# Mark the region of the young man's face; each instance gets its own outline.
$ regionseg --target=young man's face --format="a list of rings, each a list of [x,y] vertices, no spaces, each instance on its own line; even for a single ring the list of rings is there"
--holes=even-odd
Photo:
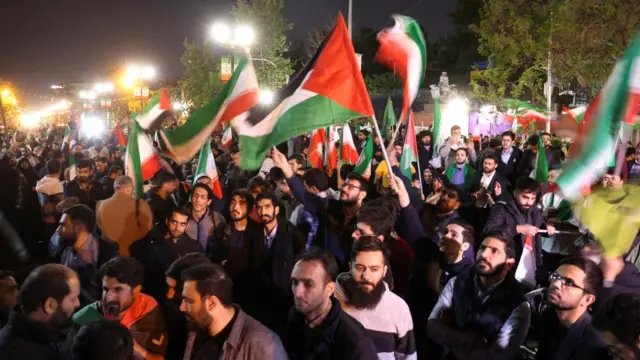
[[[194,189],[191,199],[192,203],[193,210],[198,212],[205,211],[210,204],[211,200],[208,193],[205,189],[199,187]]]
[[[177,239],[185,233],[189,220],[188,216],[175,212],[173,212],[170,218],[166,220],[167,222],[169,234],[172,239]]]
[[[467,155],[466,151],[462,150],[458,150],[460,151],[457,151],[455,156],[456,162],[459,165],[466,163],[467,159]]]
[[[140,291],[133,288],[127,284],[120,283],[117,278],[109,277],[104,277],[102,280],[102,296],[103,306],[106,306],[119,309],[119,314],[130,308],[134,301],[136,293]]]
[[[519,192],[516,194],[516,198],[520,206],[525,210],[527,210],[531,208],[535,204],[537,197],[536,193],[532,192]]]
[[[503,149],[507,149],[511,148],[513,143],[513,138],[512,140],[511,136],[503,136],[502,139],[502,145]]]
[[[494,159],[492,159],[488,158],[484,160],[483,165],[483,172],[487,174],[489,174],[493,172],[496,169],[497,165]]]
[[[247,217],[248,211],[247,207],[248,207],[247,201],[242,196],[236,195],[232,197],[230,204],[230,209],[229,207],[231,219],[235,221],[241,220]]]
[[[602,184],[604,188],[621,189],[623,186],[623,181],[620,176],[616,175],[606,174],[603,177]]]
[[[279,211],[279,207],[275,206],[270,199],[262,199],[256,203],[256,207],[258,215],[262,224],[267,224],[271,223],[276,220],[276,215],[277,217]]]

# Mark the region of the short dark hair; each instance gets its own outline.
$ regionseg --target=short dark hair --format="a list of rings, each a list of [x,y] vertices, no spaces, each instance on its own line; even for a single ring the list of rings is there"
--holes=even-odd
[[[110,260],[101,266],[99,270],[99,278],[102,279],[106,277],[114,278],[118,280],[118,282],[129,285],[132,289],[143,284],[144,278],[144,269],[141,263],[136,259],[132,257],[119,256]]]
[[[270,191],[271,189],[271,184],[266,180],[260,176],[256,176],[252,178],[251,178],[248,183],[247,185],[247,189],[252,190],[258,187],[259,187],[264,191]]]
[[[121,171],[124,172],[122,168],[123,167],[121,167],[117,165],[111,165],[108,170],[107,174],[110,175]]]
[[[230,277],[229,277],[221,266],[214,264],[202,264],[188,268],[182,273],[182,282],[191,281],[196,281],[196,288],[201,297],[210,296],[216,296],[224,307],[228,307],[232,305],[233,283]]]
[[[498,164],[498,158],[495,154],[491,153],[489,153],[485,155],[483,161],[484,163],[484,160],[490,159],[494,160],[495,163]]]
[[[522,176],[517,179],[516,184],[515,191],[519,193],[535,193],[537,194],[539,190],[539,184],[536,180],[529,177],[523,176]]]
[[[284,172],[280,168],[273,166],[270,170],[266,177],[268,181],[274,182],[276,183],[280,181],[285,178]]]
[[[346,181],[347,180],[355,180],[359,182],[361,191],[368,192],[368,186],[369,184],[367,180],[361,175],[357,173],[353,172],[352,172],[347,175]]]
[[[277,197],[272,193],[267,191],[264,191],[259,194],[258,195],[255,199],[256,205],[259,201],[264,200],[270,200],[272,204],[273,207],[280,207],[279,202]]]
[[[52,160],[56,160],[62,157],[63,157],[63,155],[62,151],[58,150],[52,150],[49,154],[49,159]]]
[[[456,196],[458,201],[460,201],[461,198],[460,191],[455,185],[447,183],[448,184],[444,184],[445,179],[448,179],[445,177],[438,177],[438,179],[442,180],[444,185],[443,186],[442,190],[446,190],[450,192],[450,193],[454,193]]]
[[[235,154],[240,152],[240,150],[238,146],[237,145],[233,145],[229,150],[230,154]]]
[[[465,220],[461,218],[455,218],[447,222],[446,226],[451,225],[457,225],[463,228],[462,236],[463,234],[463,242],[473,245],[475,241],[475,232],[473,226]]]
[[[93,232],[95,225],[95,218],[93,210],[86,205],[82,204],[78,204],[73,206],[62,213],[70,217],[72,222],[76,222],[80,223],[85,226],[86,230],[91,233]]]
[[[374,236],[361,236],[358,240],[353,243],[351,250],[351,261],[355,261],[356,256],[361,252],[381,252],[386,266],[389,262],[390,253],[384,243]]]
[[[290,161],[292,160],[296,161],[299,165],[304,165],[304,160],[302,156],[303,155],[297,154],[293,154],[295,155],[290,156],[288,160]]]
[[[190,195],[193,196],[193,193],[194,195],[196,189],[200,188],[205,190],[207,194],[209,200],[212,199],[213,199],[214,195],[212,189],[208,185],[201,183],[197,183],[192,186],[191,193]]]
[[[21,287],[19,297],[19,303],[22,310],[26,315],[36,311],[40,307],[44,305],[45,301],[49,298],[55,299],[58,303],[62,302],[65,297],[68,296],[71,290],[68,281],[78,275],[71,269],[59,264],[45,264],[34,269],[27,277]]]
[[[249,190],[245,189],[236,189],[232,191],[230,198],[231,200],[234,196],[238,196],[242,198],[246,201],[247,205],[247,209],[249,212],[254,205],[255,201],[255,200],[253,196]]]
[[[512,141],[515,140],[516,136],[514,132],[510,131],[504,131],[501,136],[504,138],[505,137],[510,137]]]
[[[329,184],[327,176],[325,172],[321,169],[311,168],[306,171],[302,177],[303,183],[306,183],[310,187],[315,187],[321,192],[326,190],[329,188]]]
[[[123,325],[116,321],[101,320],[82,327],[75,336],[72,347],[73,356],[75,360],[128,360],[133,358],[134,346],[133,338],[130,331]]]
[[[371,227],[372,230],[376,236],[383,235],[387,241],[394,228],[397,216],[394,206],[384,199],[377,199],[364,204],[357,214],[357,222],[361,222],[366,224]]]
[[[55,160],[50,160],[46,162],[47,174],[49,175],[53,175],[57,174],[61,172],[61,165],[59,161]]]
[[[603,286],[603,273],[599,266],[593,261],[587,258],[576,256],[565,258],[558,266],[566,265],[570,265],[578,267],[585,273],[584,290],[590,294],[597,295],[600,290]]]
[[[498,240],[504,243],[505,249],[505,253],[508,259],[513,257],[515,260],[516,254],[516,246],[514,240],[506,232],[498,231],[491,232],[487,232],[483,234],[482,238],[483,240],[490,237]]]
[[[180,215],[185,216],[189,219],[191,218],[191,212],[186,207],[180,206],[175,206],[171,211],[169,218],[171,218],[174,213],[176,213]]]
[[[615,336],[617,340],[630,347],[637,348],[637,342],[640,335],[640,295],[633,293],[626,293],[617,295],[605,303],[602,309],[596,312],[591,321],[592,325],[596,330],[610,332]]]
[[[455,153],[460,152],[458,151],[463,151],[468,158],[469,154],[469,153],[467,149],[462,147],[457,149],[456,149]]]
[[[303,253],[297,258],[296,263],[301,262],[317,262],[321,264],[325,272],[325,283],[331,282],[335,282],[339,272],[338,264],[335,258],[332,254],[327,251],[315,248]]]
[[[15,275],[14,273],[10,271],[0,270],[0,280],[3,279],[11,277],[14,277]]]
[[[76,156],[76,168],[79,169],[88,168],[92,168],[93,166],[93,164],[91,160],[82,158],[83,159],[78,159]]]
[[[205,254],[196,252],[187,254],[180,258],[174,261],[165,272],[165,276],[172,278],[176,280],[180,280],[183,272],[188,268],[196,265],[203,264],[210,264],[211,262]]]
[[[109,161],[107,157],[102,156],[97,158],[96,157],[96,162],[101,162],[107,164],[109,163]]]

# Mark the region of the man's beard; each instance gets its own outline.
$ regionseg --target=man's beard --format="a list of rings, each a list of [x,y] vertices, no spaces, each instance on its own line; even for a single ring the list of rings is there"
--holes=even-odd
[[[484,175],[485,174],[490,174],[494,172],[495,170],[495,168],[491,169],[483,168]]]
[[[190,317],[191,316],[184,314],[187,321],[189,328],[193,330],[198,331],[207,329],[213,320],[210,314],[205,310],[204,305],[198,312],[195,319]]]
[[[71,326],[73,322],[71,317],[67,317],[65,313],[62,310],[61,306],[58,306],[50,321],[49,320],[48,328],[52,330],[60,330]]]
[[[169,234],[172,240],[173,239],[178,239],[185,233],[183,232],[177,233],[170,231],[169,230]]]
[[[345,292],[347,295],[348,303],[358,309],[373,309],[377,306],[386,290],[383,280],[382,279],[377,285],[367,281],[359,282],[351,277],[345,282]],[[364,285],[368,285],[373,285],[373,289],[369,293],[364,289]]]
[[[248,213],[241,214],[238,212],[232,211],[230,214],[232,220],[235,221],[240,221],[245,219],[248,215]]]
[[[275,216],[276,215],[264,215],[260,216],[260,221],[265,225],[270,223],[274,220]]]
[[[60,236],[59,245],[61,248],[73,246],[75,243],[77,239],[77,235],[74,233],[68,236],[63,236],[61,233]]]
[[[522,205],[518,202],[516,201],[517,206],[520,211],[525,215],[527,215],[530,211],[532,207],[530,206],[526,206],[526,207]]]
[[[576,305],[562,304],[554,304],[549,298],[548,301],[549,306],[550,306],[557,311],[568,311],[576,309],[578,307],[578,303],[574,304]],[[561,300],[561,298],[558,298],[558,300]]]
[[[86,183],[90,180],[89,179],[88,177],[80,176],[75,177],[77,178],[78,182],[82,183]]]
[[[495,266],[496,267],[491,267],[491,264],[485,260],[480,259],[476,264],[476,272],[478,276],[483,277],[491,277],[501,273],[505,270],[507,264],[505,262]],[[486,264],[489,265],[489,270],[485,271],[480,269],[479,265],[481,262]]]
[[[452,211],[453,209],[449,207],[449,206],[446,201],[441,198],[436,204],[436,208],[438,209],[439,214],[446,214]]]

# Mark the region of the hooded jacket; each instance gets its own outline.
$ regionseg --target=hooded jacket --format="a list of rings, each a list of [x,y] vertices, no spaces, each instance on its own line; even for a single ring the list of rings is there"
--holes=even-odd
[[[41,207],[45,223],[57,223],[57,215],[56,208],[57,204],[64,199],[64,190],[62,182],[58,178],[54,178],[47,176],[45,176],[37,182],[35,188],[38,195],[39,202]]]

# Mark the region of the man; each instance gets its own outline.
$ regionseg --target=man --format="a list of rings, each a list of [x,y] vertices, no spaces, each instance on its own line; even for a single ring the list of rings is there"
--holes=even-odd
[[[491,233],[486,235],[478,251],[475,265],[448,282],[429,318],[427,329],[428,338],[441,346],[456,359],[489,359],[493,358],[512,359],[517,355],[529,329],[530,319],[530,308],[522,293],[520,285],[509,272],[515,263],[515,246],[513,240],[504,234]]]
[[[214,196],[210,187],[204,184],[195,184],[191,190],[191,202],[186,206],[190,211],[190,217],[186,232],[187,235],[198,242],[202,248],[209,252],[210,246],[209,242],[211,238],[215,236],[216,232],[222,231],[225,227],[226,223],[222,215],[214,211],[209,208]]]
[[[106,176],[108,175],[109,162],[107,157],[100,156],[95,160],[95,164],[96,170],[94,175],[94,179],[100,181]]]
[[[458,148],[455,152],[455,164],[448,165],[444,173],[451,184],[466,192],[470,191],[472,186],[472,182],[475,175],[475,171],[471,165],[467,163],[468,157],[467,148]]]
[[[546,283],[546,271],[543,267],[541,251],[541,242],[539,232],[545,221],[539,208],[535,206],[540,185],[533,179],[521,176],[518,180],[512,197],[505,194],[506,202],[496,205],[492,210],[483,232],[505,232],[516,244],[516,278],[527,286],[532,288],[541,283]],[[555,235],[555,228],[551,225],[546,225],[547,235]]]
[[[174,261],[190,253],[204,253],[204,250],[199,243],[187,235],[185,231],[188,225],[190,215],[187,209],[181,208],[175,208],[166,222],[165,226],[157,226],[148,234],[146,238],[137,241],[131,245],[131,255],[140,261],[143,265],[146,271],[144,286],[146,292],[158,301],[163,300],[167,291],[164,274],[165,272]]]
[[[165,170],[159,170],[153,178],[154,187],[149,190],[145,193],[145,199],[151,209],[152,210],[155,224],[165,224],[172,211],[178,204],[177,200],[174,193],[178,188],[178,180],[176,175]]]
[[[602,180],[602,187],[614,190],[622,190],[624,186],[624,179],[620,175],[622,174],[616,174],[615,167],[611,167],[607,169],[607,173],[603,175]]]
[[[595,313],[592,322],[593,327],[599,331],[608,345],[610,351],[615,359],[624,360],[635,360],[640,359],[640,295],[636,294],[620,294],[607,303],[604,309]]]
[[[116,165],[113,165],[108,168],[106,175],[100,181],[102,185],[105,192],[109,197],[113,195],[115,191],[114,186],[115,179],[119,176],[122,176],[124,173],[121,167]]]
[[[362,325],[356,320],[342,311],[340,303],[332,296],[336,286],[335,281],[338,271],[338,267],[334,257],[328,252],[320,250],[312,250],[303,254],[294,266],[291,276],[291,285],[294,301],[284,342],[288,354],[292,360],[310,359],[337,360],[369,360],[377,358],[376,348]]]
[[[499,159],[497,171],[507,179],[510,183],[514,184],[516,181],[518,176],[517,171],[522,154],[521,150],[514,146],[515,134],[511,131],[502,132],[502,147],[496,152]]]
[[[418,133],[417,137],[418,143],[418,153],[420,165],[420,168],[423,173],[425,169],[431,168],[430,162],[433,158],[433,150],[432,135],[431,131],[427,130],[423,130]]]
[[[607,359],[606,345],[598,333],[591,325],[591,317],[588,310],[595,302],[597,294],[602,286],[603,278],[602,272],[595,262],[581,257],[572,257],[564,260],[555,272],[550,275],[547,297],[550,307],[542,313],[538,327],[541,338],[536,356],[538,360],[556,359],[560,360]]]
[[[93,211],[97,201],[106,199],[107,195],[98,180],[92,179],[93,173],[93,167],[90,160],[81,159],[76,162],[76,178],[65,184],[64,191],[65,198],[74,197],[79,197],[81,204],[89,206]]]
[[[96,222],[105,239],[111,240],[119,245],[119,252],[121,256],[129,256],[129,247],[136,241],[144,238],[153,227],[153,214],[150,207],[146,202],[134,199],[133,194],[133,180],[128,176],[120,176],[115,179],[114,184],[115,193],[110,198],[100,201],[96,204]]]
[[[5,326],[9,318],[10,311],[16,306],[18,299],[19,287],[12,273],[5,271],[0,271],[0,329]]]
[[[349,273],[343,273],[338,276],[335,294],[345,312],[360,322],[370,334],[376,347],[380,359],[392,354],[397,358],[410,359],[416,359],[416,345],[414,340],[412,318],[407,304],[397,295],[390,291],[383,279],[388,269],[389,254],[383,243],[373,236],[362,236],[354,243],[351,254],[351,268]]]
[[[118,254],[118,245],[110,241],[99,238],[93,234],[95,223],[93,211],[87,205],[75,205],[63,212],[57,231],[59,236],[51,239],[50,250],[50,262],[62,264],[76,271],[80,280],[82,290],[81,301],[83,305],[95,301],[99,296],[99,285],[96,278],[98,268]]]
[[[259,244],[256,248],[255,256],[259,259],[259,276],[257,292],[261,294],[261,298],[257,303],[256,317],[276,332],[280,332],[281,321],[285,319],[291,304],[291,298],[289,277],[296,257],[304,251],[304,240],[302,235],[289,221],[277,219],[280,208],[274,194],[263,192],[256,197],[256,209],[264,230]]]
[[[273,157],[275,164],[283,170],[293,194],[304,206],[305,210],[319,218],[319,224],[316,239],[316,245],[331,252],[336,257],[341,268],[347,269],[348,255],[352,243],[351,235],[355,227],[356,216],[367,194],[368,181],[356,173],[350,173],[342,186],[339,200],[321,198],[305,190],[303,183],[295,176],[283,154],[274,149]]]
[[[126,360],[133,359],[134,353],[133,337],[128,329],[120,323],[111,321],[102,321],[89,324],[80,329],[74,339],[72,350],[75,360]]]
[[[516,172],[517,176],[522,177],[529,177],[536,166],[536,162],[538,149],[539,135],[531,135],[527,141],[524,147],[521,158],[517,167]]]
[[[66,353],[64,344],[67,340],[66,330],[73,314],[79,306],[80,285],[79,280],[74,271],[64,266],[56,264],[47,264],[34,269],[25,280],[20,291],[18,306],[11,314],[8,323],[0,332],[0,357],[4,360],[42,360],[65,359],[71,355]]]
[[[292,171],[298,175],[303,175],[304,171],[300,169],[304,168],[304,161],[301,155],[298,154],[290,156],[288,162],[289,164],[292,169]]]
[[[232,304],[232,291],[233,285],[231,280],[219,265],[198,265],[185,270],[182,276],[184,282],[180,309],[185,315],[192,330],[197,331],[190,334],[185,352],[184,359],[202,360],[207,359],[237,359],[242,360],[287,359],[287,355],[278,336],[259,322],[247,314],[239,307]]]
[[[627,166],[628,180],[631,181],[636,181],[640,180],[640,147],[636,147],[635,150],[634,154],[634,159],[632,160],[627,161],[626,166]]]
[[[321,169],[316,169],[312,168],[307,170],[302,177],[303,185],[308,192],[324,199],[329,197],[333,197],[332,191],[329,187],[328,179],[326,173]],[[308,211],[304,209],[304,205],[301,204],[296,218],[295,210],[290,221],[299,228],[305,237],[307,251],[313,244],[318,230],[320,218],[312,214]]]
[[[451,137],[440,147],[439,154],[444,161],[444,166],[445,168],[455,163],[457,155],[457,150],[461,148],[466,148],[468,152],[468,156],[471,163],[475,163],[477,158],[476,157],[475,147],[472,138],[469,138],[466,143],[462,137],[460,126],[456,125],[451,127]]]
[[[134,354],[137,358],[151,360],[164,359],[167,343],[167,332],[161,308],[151,296],[141,293],[142,285],[144,278],[144,269],[138,261],[130,257],[116,257],[100,267],[99,276],[102,282],[102,300],[89,305],[78,311],[73,317],[73,321],[80,326],[100,321],[104,318],[117,321],[129,329],[134,339]]]
[[[384,193],[389,187],[389,171],[388,166],[386,160],[382,160],[375,168],[375,182],[379,190]],[[397,165],[401,157],[403,149],[403,142],[396,142],[393,147],[392,151],[388,154],[393,167],[399,168]],[[411,173],[412,175],[416,173],[416,171],[413,165],[411,165]],[[398,161],[394,161],[396,158]]]
[[[99,157],[108,159],[110,155],[108,148],[105,146],[103,140],[98,138],[94,140],[94,146],[90,148],[90,150],[94,150],[98,155]]]
[[[458,188],[453,185],[447,184],[441,190],[441,195],[436,204],[435,205],[427,204],[424,206],[424,210],[421,215],[421,221],[427,236],[432,239],[437,240],[440,234],[443,233],[446,225],[450,220],[460,217],[458,210],[461,205],[461,196]]]
[[[40,179],[37,183],[35,189],[37,193],[45,224],[46,231],[45,238],[50,238],[53,234],[58,223],[59,215],[56,211],[57,204],[64,199],[64,192],[63,185],[59,179],[60,177],[61,167],[60,163],[55,160],[49,160],[46,164],[47,175]]]
[[[476,173],[472,181],[471,190],[471,197],[473,201],[473,207],[467,207],[468,212],[473,210],[474,214],[466,217],[471,219],[475,229],[480,232],[484,226],[488,218],[491,207],[501,200],[502,189],[508,190],[509,182],[504,176],[497,172],[498,162],[497,156],[493,154],[487,154],[484,158],[481,172]],[[497,191],[500,195],[496,195]],[[498,191],[495,190],[499,187]]]

